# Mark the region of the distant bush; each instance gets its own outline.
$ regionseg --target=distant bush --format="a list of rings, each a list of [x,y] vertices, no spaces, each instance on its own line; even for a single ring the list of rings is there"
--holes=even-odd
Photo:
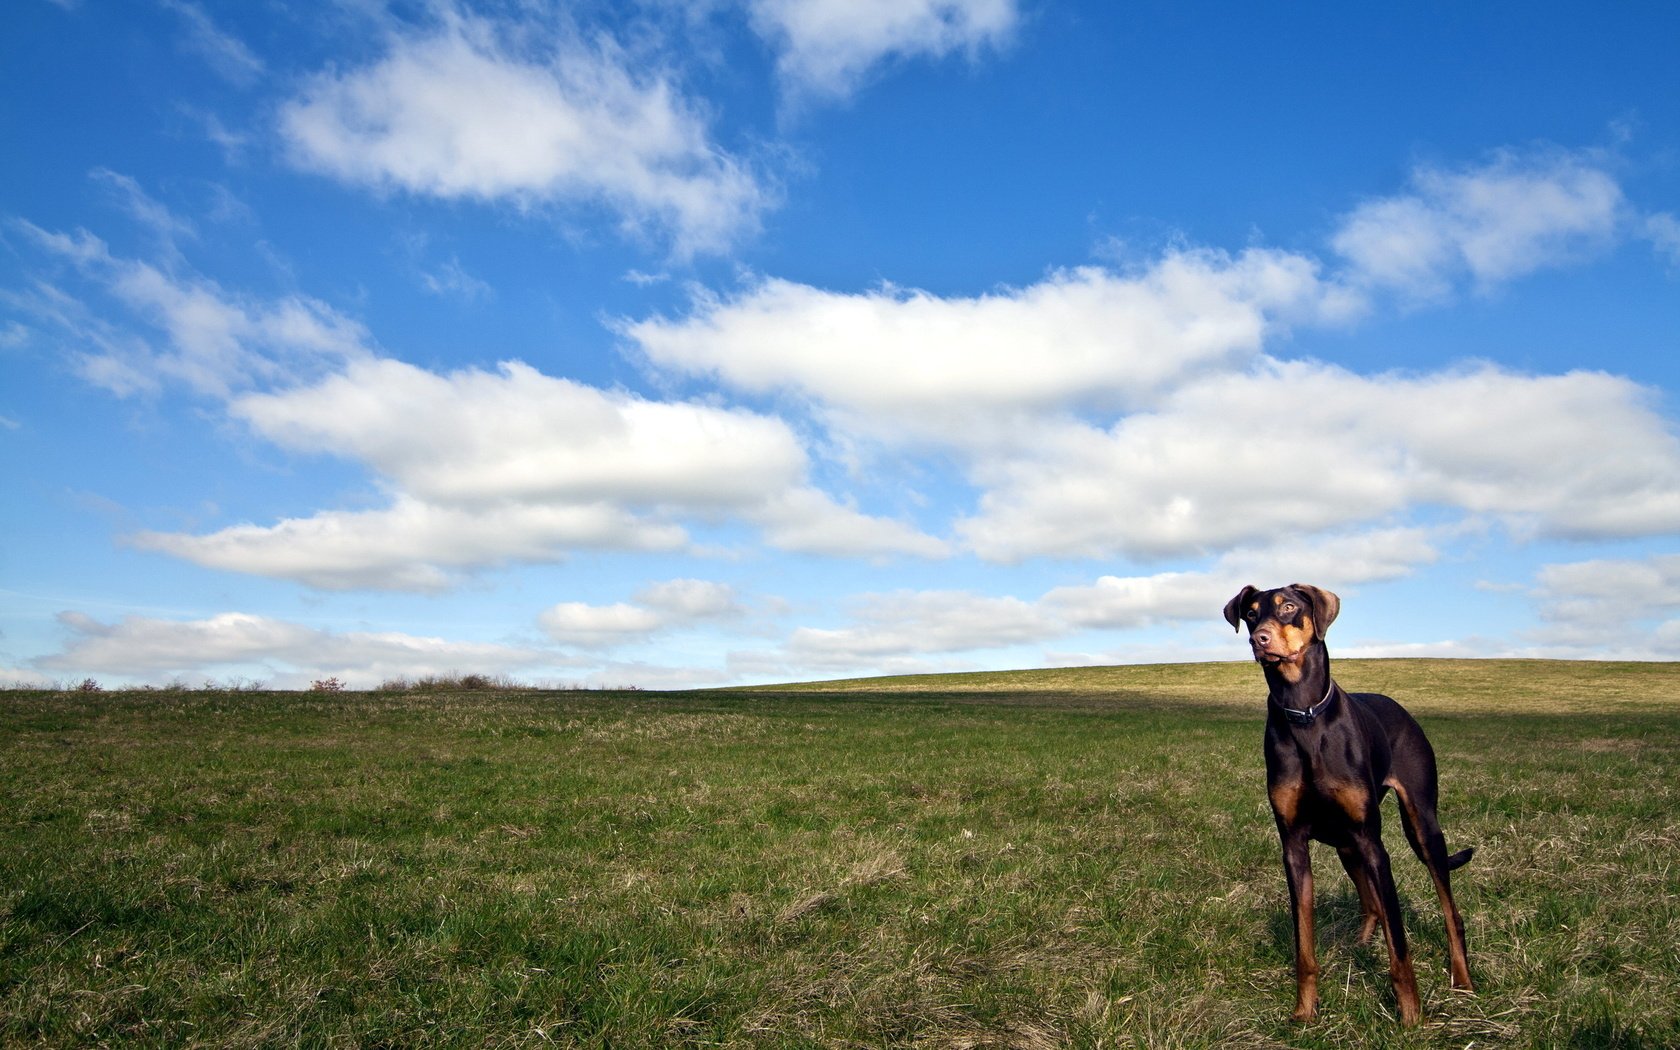
[[[345,685],[335,676],[319,680],[312,681],[309,688],[310,692],[338,693],[344,691]]]
[[[405,677],[388,678],[377,687],[380,692],[422,693],[496,691],[517,691],[533,688],[505,676],[471,673],[463,674],[427,675],[412,679]]]

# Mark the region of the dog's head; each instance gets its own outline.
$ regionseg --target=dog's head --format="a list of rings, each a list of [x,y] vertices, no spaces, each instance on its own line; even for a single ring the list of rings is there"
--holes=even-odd
[[[1297,663],[1312,644],[1323,640],[1330,625],[1339,613],[1340,600],[1334,593],[1314,586],[1299,583],[1264,591],[1247,585],[1225,605],[1224,614],[1235,630],[1246,622],[1250,635],[1249,639],[1255,660],[1263,665]]]

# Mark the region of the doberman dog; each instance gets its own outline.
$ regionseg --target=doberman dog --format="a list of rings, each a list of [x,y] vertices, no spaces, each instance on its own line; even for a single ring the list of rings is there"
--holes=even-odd
[[[1381,837],[1380,801],[1389,788],[1395,789],[1406,838],[1433,878],[1446,924],[1452,987],[1471,991],[1463,923],[1451,893],[1450,872],[1469,861],[1473,848],[1449,855],[1437,819],[1437,768],[1432,746],[1411,714],[1387,695],[1345,692],[1332,678],[1324,635],[1340,610],[1340,598],[1326,590],[1300,583],[1265,591],[1246,585],[1223,609],[1234,629],[1246,622],[1254,659],[1261,664],[1270,693],[1264,745],[1269,796],[1281,842],[1293,920],[1297,990],[1293,1021],[1309,1021],[1317,1014],[1318,983],[1309,841],[1315,839],[1334,847],[1357,890],[1362,910],[1361,944],[1368,943],[1378,924],[1383,928],[1401,1025],[1419,1021],[1420,1003],[1389,858]]]

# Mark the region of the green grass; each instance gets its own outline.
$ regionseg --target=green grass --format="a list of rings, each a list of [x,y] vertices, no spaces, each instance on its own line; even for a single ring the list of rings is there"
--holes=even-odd
[[[187,1046],[926,1046],[1668,1047],[1680,1042],[1680,665],[1345,660],[1336,673],[1349,688],[1389,690],[1419,714],[1440,752],[1448,846],[1479,848],[1457,880],[1479,994],[1448,990],[1440,919],[1426,876],[1388,824],[1425,1004],[1425,1024],[1410,1033],[1395,1028],[1382,947],[1357,948],[1358,903],[1328,850],[1318,853],[1323,1016],[1306,1028],[1286,1021],[1293,999],[1287,903],[1260,765],[1261,684],[1252,664],[1086,669],[687,693],[0,693],[0,1044]]]

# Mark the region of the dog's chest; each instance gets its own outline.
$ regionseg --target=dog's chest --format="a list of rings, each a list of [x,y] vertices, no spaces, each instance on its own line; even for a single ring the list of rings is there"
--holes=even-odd
[[[1333,734],[1289,734],[1281,740],[1269,741],[1268,756],[1271,761],[1269,794],[1275,814],[1290,825],[1314,828],[1364,824],[1381,798],[1369,765],[1358,760],[1369,756],[1351,752],[1346,741]]]

